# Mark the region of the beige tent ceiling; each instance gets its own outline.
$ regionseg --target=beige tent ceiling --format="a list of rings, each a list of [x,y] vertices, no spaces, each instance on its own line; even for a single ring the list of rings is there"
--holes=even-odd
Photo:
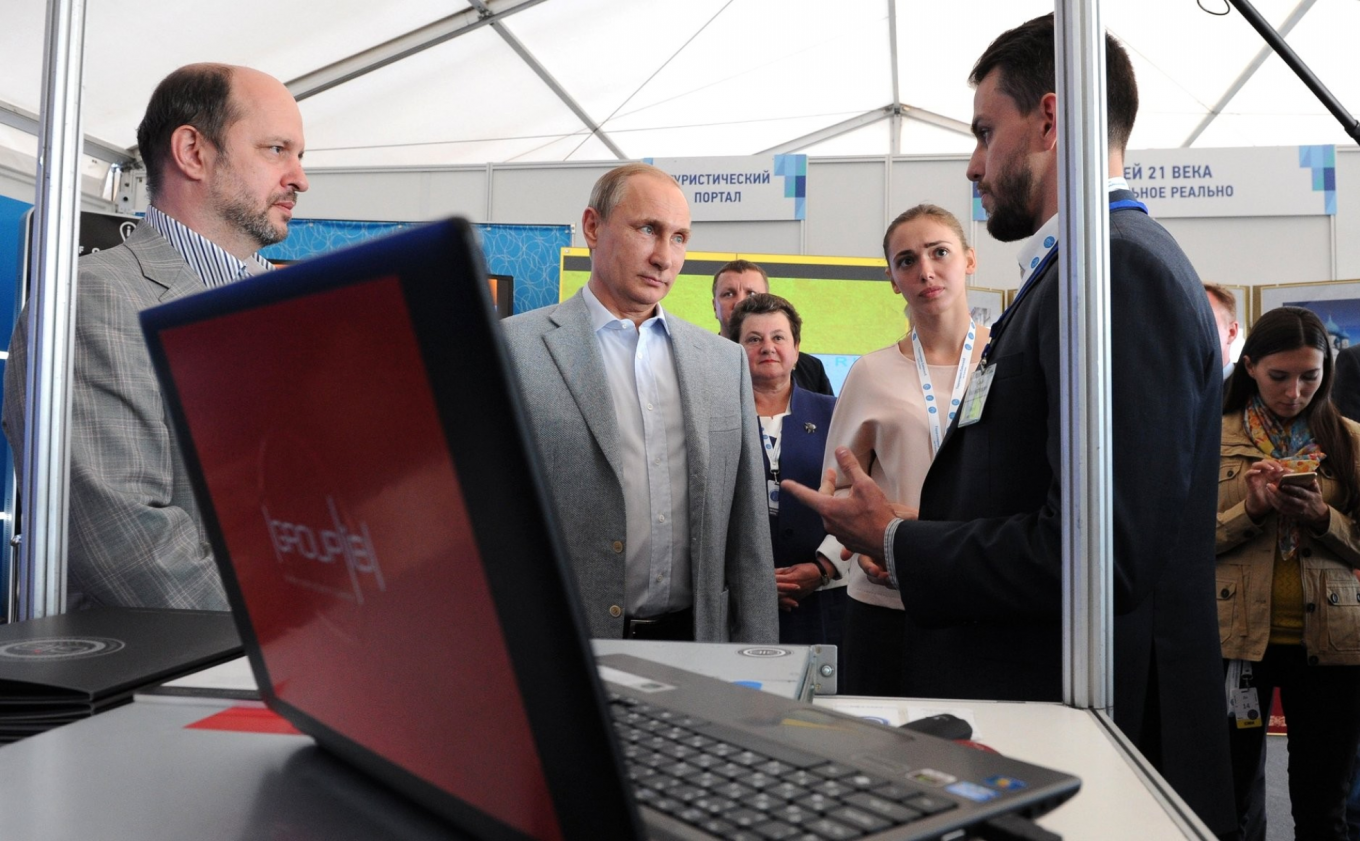
[[[92,0],[86,11],[84,125],[92,153],[108,159],[130,148],[146,100],[157,81],[176,66],[205,59],[254,66],[287,81],[301,100],[311,167],[478,164],[487,162],[604,160],[655,156],[752,154],[769,150],[825,155],[952,154],[970,150],[971,91],[965,81],[972,62],[995,34],[1053,7],[1042,0],[833,0],[357,0],[259,2],[255,0]],[[1265,45],[1239,14],[1211,15],[1228,7],[1224,0],[1104,0],[1104,22],[1131,50],[1144,102],[1130,146],[1136,148],[1352,143],[1333,119],[1273,54],[1254,67]],[[1288,41],[1349,109],[1360,112],[1360,74],[1353,69],[1360,32],[1360,0],[1257,0],[1256,7],[1278,28],[1289,28]],[[43,65],[44,7],[36,2],[10,2],[0,36],[0,146],[32,156]]]

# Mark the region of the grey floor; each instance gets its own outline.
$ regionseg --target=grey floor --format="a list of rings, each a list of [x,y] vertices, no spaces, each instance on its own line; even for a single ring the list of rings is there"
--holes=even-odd
[[[1267,841],[1292,841],[1294,837],[1294,829],[1287,784],[1287,771],[1288,753],[1286,736],[1267,736],[1266,783]]]

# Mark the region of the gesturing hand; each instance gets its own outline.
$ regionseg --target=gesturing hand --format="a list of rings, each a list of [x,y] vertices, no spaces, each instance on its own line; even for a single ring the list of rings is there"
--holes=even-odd
[[[852,551],[879,556],[882,552],[884,533],[888,525],[896,516],[891,505],[882,491],[864,471],[848,448],[837,447],[835,453],[842,474],[850,480],[850,492],[848,496],[835,496],[834,472],[829,471],[822,484],[820,491],[815,491],[792,480],[781,481],[781,489],[822,516],[826,530]]]

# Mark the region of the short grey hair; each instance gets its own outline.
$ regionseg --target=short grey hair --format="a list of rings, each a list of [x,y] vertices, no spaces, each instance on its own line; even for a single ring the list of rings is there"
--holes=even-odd
[[[596,212],[601,220],[605,220],[622,199],[625,184],[631,177],[639,175],[649,175],[667,180],[678,187],[679,185],[671,175],[652,165],[638,162],[622,165],[604,174],[595,184],[592,190],[588,206]]]

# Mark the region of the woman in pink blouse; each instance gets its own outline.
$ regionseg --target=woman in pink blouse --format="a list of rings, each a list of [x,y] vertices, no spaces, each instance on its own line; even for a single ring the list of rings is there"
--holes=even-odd
[[[899,342],[861,357],[850,370],[841,390],[829,431],[824,468],[836,468],[834,448],[846,445],[892,502],[914,509],[919,506],[921,486],[937,449],[952,419],[987,340],[988,330],[972,320],[966,292],[967,277],[974,273],[977,261],[957,218],[940,207],[924,203],[902,213],[890,224],[883,241],[892,288],[905,299],[911,329]],[[846,694],[900,696],[905,694],[902,649],[905,639],[902,605],[896,592],[870,580],[860,569],[856,558],[841,562],[839,545],[829,536],[820,553],[837,564],[842,575],[848,575],[848,609],[845,615],[839,690]]]

